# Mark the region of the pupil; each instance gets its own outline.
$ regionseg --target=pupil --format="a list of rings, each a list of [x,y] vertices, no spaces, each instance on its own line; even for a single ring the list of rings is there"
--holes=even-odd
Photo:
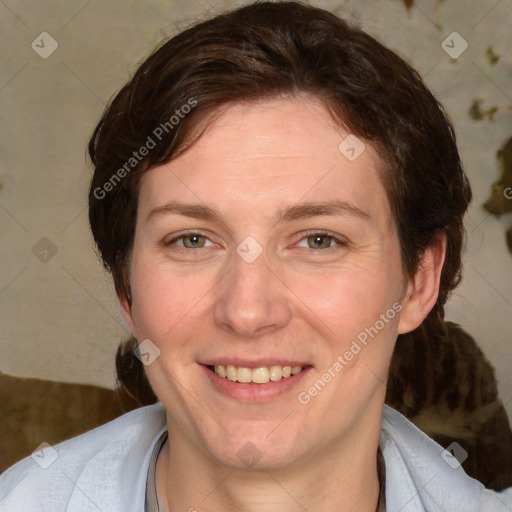
[[[314,236],[314,245],[318,247],[320,246],[321,247],[325,245],[325,242],[328,237],[325,235],[318,235]]]
[[[184,241],[185,246],[190,248],[200,246],[202,236],[197,234],[193,234],[187,236]]]

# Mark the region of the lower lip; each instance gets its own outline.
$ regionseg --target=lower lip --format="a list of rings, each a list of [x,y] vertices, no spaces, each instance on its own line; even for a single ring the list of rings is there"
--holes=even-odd
[[[286,378],[283,378],[278,381],[270,381],[264,384],[248,383],[241,383],[235,382],[223,377],[221,377],[204,365],[200,365],[213,386],[221,393],[232,398],[243,402],[258,403],[264,403],[276,398],[289,392],[303,381],[304,377],[312,368],[311,366],[305,368],[299,373]]]

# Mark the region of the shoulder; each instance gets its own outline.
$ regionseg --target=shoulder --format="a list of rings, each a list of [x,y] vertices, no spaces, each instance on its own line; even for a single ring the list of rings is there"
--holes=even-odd
[[[420,512],[432,510],[443,512],[453,512],[463,510],[467,512],[479,512],[483,510],[490,512],[503,512],[512,510],[512,489],[499,493],[487,489],[479,482],[466,475],[456,457],[460,458],[462,453],[457,446],[450,452],[439,445],[398,412],[386,405],[384,409],[380,445],[385,460],[386,470],[386,502],[389,510],[400,510],[404,512]]]
[[[152,447],[166,427],[165,411],[161,403],[135,410],[93,430],[52,447],[48,445],[40,451],[14,465],[0,476],[0,512],[17,510],[30,511],[84,511],[95,510],[124,511],[143,509],[146,480]]]

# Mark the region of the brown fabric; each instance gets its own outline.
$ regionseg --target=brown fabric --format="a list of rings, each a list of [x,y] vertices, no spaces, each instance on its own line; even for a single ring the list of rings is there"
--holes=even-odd
[[[512,435],[506,410],[498,395],[498,388],[492,364],[488,361],[475,339],[457,324],[447,321],[438,335],[433,337],[428,331],[416,330],[415,340],[398,337],[390,368],[387,386],[386,403],[400,412],[424,432],[446,449],[453,442],[460,444],[469,455],[461,465],[468,475],[480,481],[485,487],[498,491],[512,486]]]
[[[0,474],[16,462],[29,455],[44,441],[52,445],[90,430],[142,405],[120,388],[112,390],[96,386],[11,376],[0,372]]]

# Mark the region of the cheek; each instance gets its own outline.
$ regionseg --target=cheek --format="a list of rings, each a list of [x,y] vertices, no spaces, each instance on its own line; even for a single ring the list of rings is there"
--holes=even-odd
[[[347,266],[341,271],[335,273],[312,275],[296,275],[291,282],[291,287],[298,298],[317,318],[316,323],[324,323],[326,332],[331,331],[330,337],[335,336],[346,338],[347,334],[354,335],[354,330],[361,329],[374,323],[378,318],[400,298],[399,280],[397,275],[383,265],[374,265],[359,269],[354,266]]]
[[[192,317],[200,307],[201,301],[207,290],[207,283],[192,275],[182,275],[175,271],[168,270],[167,265],[148,260],[143,255],[133,259],[130,276],[131,280],[133,301],[132,308],[132,316],[139,338],[146,337],[154,340],[157,344],[168,338],[171,331],[178,329],[180,324]]]

